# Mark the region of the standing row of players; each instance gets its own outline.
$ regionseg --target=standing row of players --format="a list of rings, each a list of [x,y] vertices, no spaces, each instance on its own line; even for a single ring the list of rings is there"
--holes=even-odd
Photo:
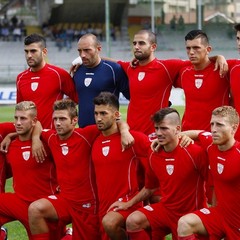
[[[179,60],[159,60],[154,57],[154,53],[156,49],[156,36],[152,33],[144,30],[136,34],[133,41],[135,58],[139,61],[135,67],[131,67],[130,63],[119,62],[128,77],[130,93],[131,97],[128,112],[128,122],[131,129],[143,132],[147,135],[151,135],[154,131],[154,127],[151,121],[151,116],[160,109],[168,106],[168,100],[172,86],[181,86],[185,92],[186,98],[186,109],[183,121],[184,130],[191,129],[195,129],[210,130],[210,125],[211,111],[216,107],[229,104],[229,94],[230,84],[228,77],[222,78],[219,76],[218,72],[214,71],[214,66],[208,56],[211,49],[206,34],[199,30],[195,30],[186,35],[186,47],[190,62]],[[78,50],[83,62],[83,64],[74,75],[75,86],[68,75],[59,69],[44,62],[44,56],[46,53],[46,47],[45,43],[39,35],[31,35],[25,39],[25,51],[28,64],[30,68],[26,71],[18,76],[17,84],[18,102],[24,100],[31,100],[37,105],[38,111],[38,117],[41,121],[44,128],[51,128],[51,118],[50,97],[54,96],[49,91],[58,89],[55,101],[63,92],[79,103],[79,124],[81,127],[81,120],[90,115],[94,112],[93,108],[91,92],[95,89],[111,91],[115,93],[121,91],[127,95],[128,84],[121,84],[124,74],[119,65],[101,59],[99,54],[101,47],[95,36],[87,34],[80,39],[78,43]],[[113,89],[108,88],[100,89],[102,86],[101,81],[102,77],[105,80],[109,78],[113,84]],[[235,69],[237,69],[237,60],[231,60],[228,65],[233,66],[230,71],[232,84]],[[49,126],[44,126],[45,124],[41,117],[46,117],[49,113],[48,122]],[[81,114],[81,110],[89,106],[92,110]],[[78,98],[77,100],[75,88],[77,89]],[[234,100],[237,107],[236,97],[234,95]],[[80,88],[86,92],[84,96],[84,92],[80,92]],[[187,124],[193,124],[192,128]],[[115,65],[118,70],[114,71]],[[60,90],[65,87],[65,91]],[[121,78],[117,78],[120,74]],[[193,125],[196,121],[197,125]]]

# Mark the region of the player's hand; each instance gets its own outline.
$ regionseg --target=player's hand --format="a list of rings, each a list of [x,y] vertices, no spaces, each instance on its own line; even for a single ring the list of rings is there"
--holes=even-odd
[[[179,145],[182,147],[187,147],[189,145],[194,143],[194,140],[189,137],[186,135],[180,135],[179,137],[180,141]]]
[[[72,61],[72,64],[69,70],[69,73],[72,77],[74,74],[82,64],[82,60],[81,57],[78,57]]]
[[[112,211],[116,212],[120,210],[126,210],[130,207],[131,207],[128,202],[117,201],[115,202],[111,205],[107,211],[107,212],[112,210]]]
[[[122,151],[126,150],[127,149],[133,145],[135,140],[134,139],[130,132],[128,131],[123,131],[125,132],[121,132],[121,137]]]
[[[8,134],[2,141],[0,145],[0,151],[4,153],[7,153],[8,151],[9,146],[11,142],[11,138]]]
[[[34,139],[34,141],[32,141],[32,155],[38,163],[40,163],[44,162],[45,158],[46,158],[47,154],[45,150],[44,146],[41,140]]]
[[[155,152],[159,152],[158,151],[161,146],[158,140],[159,139],[154,139],[153,141],[152,139],[151,146],[151,150]]]
[[[139,64],[139,60],[138,60],[135,58],[131,60],[133,61],[130,62],[130,65],[133,69],[134,68]]]
[[[218,70],[219,69],[220,78],[221,77],[225,77],[225,76],[228,72],[228,64],[224,56],[220,55],[218,55],[216,60],[215,65],[214,71]]]

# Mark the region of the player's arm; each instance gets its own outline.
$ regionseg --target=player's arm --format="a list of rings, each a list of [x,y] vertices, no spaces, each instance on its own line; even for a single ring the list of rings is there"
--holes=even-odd
[[[47,154],[45,150],[44,146],[40,138],[42,131],[42,126],[40,122],[38,120],[36,124],[34,127],[32,134],[32,155],[36,160],[36,161],[40,163],[44,161]]]
[[[126,210],[133,206],[134,205],[147,199],[158,189],[148,189],[144,187],[143,187],[141,191],[137,194],[130,200],[126,202],[118,201],[115,202],[109,207],[108,211],[112,209],[114,210],[112,211]]]
[[[134,144],[134,139],[130,132],[129,131],[129,125],[125,122],[121,120],[117,120],[117,124],[120,134],[121,134],[121,138],[122,150],[123,151],[128,148]]]
[[[17,133],[15,132],[11,133],[10,133],[7,135],[5,137],[2,141],[0,145],[0,151],[4,153],[7,153],[8,151],[9,146],[13,138],[14,139],[16,136],[17,138]]]
[[[210,60],[214,62],[215,62],[215,66],[214,71],[218,70],[219,68],[219,71],[220,77],[224,77],[228,72],[228,64],[224,56],[222,55],[219,55],[215,56],[209,57]]]
[[[72,77],[74,74],[77,70],[82,64],[82,60],[80,56],[76,58],[72,61],[72,64],[69,70],[69,73]]]
[[[191,144],[193,144],[195,139],[196,139],[198,135],[196,136],[194,135],[198,133],[196,132],[197,133],[194,132],[190,133],[192,132],[187,133],[185,132],[189,132],[187,131],[183,132],[182,131],[179,135],[179,139],[180,139],[179,145],[182,147],[186,147]],[[158,140],[159,139],[154,139],[151,144],[151,150],[155,152],[159,152],[158,151],[161,146],[161,145]],[[191,131],[195,131],[196,130],[191,130]]]

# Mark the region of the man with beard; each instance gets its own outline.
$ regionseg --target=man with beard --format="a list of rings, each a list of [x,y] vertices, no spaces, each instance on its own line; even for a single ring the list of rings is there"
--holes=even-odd
[[[44,128],[53,128],[52,119],[52,107],[54,102],[63,98],[64,94],[68,96],[73,100],[77,102],[77,96],[75,92],[75,88],[74,83],[69,73],[63,69],[52,65],[48,64],[45,59],[47,55],[46,41],[45,38],[40,35],[36,34],[31,34],[25,38],[24,43],[25,45],[24,49],[25,53],[25,57],[29,68],[21,73],[17,77],[16,83],[17,91],[17,103],[23,101],[33,101],[38,108],[38,118]]]
[[[114,62],[106,60],[102,60],[100,56],[101,48],[101,44],[95,35],[88,33],[80,38],[78,42],[78,49],[79,55],[82,60],[82,64],[80,68],[76,71],[73,77],[74,80],[79,101],[79,117],[78,123],[79,127],[84,127],[91,124],[95,124],[94,113],[94,108],[93,99],[99,94],[103,91],[107,91],[112,93],[119,97],[120,91],[128,99],[130,98],[129,91],[129,86],[127,77],[120,65]]]
[[[29,67],[29,68],[21,73],[17,77],[16,83],[17,93],[17,103],[24,101],[33,101],[38,109],[38,119],[41,123],[44,128],[53,128],[53,124],[52,117],[53,112],[52,107],[55,101],[62,99],[66,95],[76,102],[78,101],[75,89],[74,83],[69,73],[65,70],[56,66],[48,64],[45,59],[47,55],[46,41],[44,37],[38,34],[31,34],[24,39],[24,48],[26,61]],[[32,153],[36,158],[37,161],[43,161],[46,157],[46,152],[40,144],[40,150],[36,149],[32,149],[33,153]]]

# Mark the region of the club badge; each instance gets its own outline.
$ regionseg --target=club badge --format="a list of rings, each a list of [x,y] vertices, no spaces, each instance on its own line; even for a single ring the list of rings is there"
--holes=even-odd
[[[38,82],[33,82],[32,81],[31,86],[32,91],[36,91],[36,90],[38,87]]]
[[[145,72],[139,72],[138,76],[138,80],[141,81],[143,80],[145,76]]]
[[[23,159],[26,161],[28,161],[30,157],[30,151],[24,151],[26,152],[22,152]]]
[[[217,166],[217,170],[219,174],[222,174],[224,169],[224,165],[220,163],[218,163]]]
[[[109,152],[110,147],[108,146],[104,147],[102,149],[102,154],[105,156],[107,156]]]
[[[171,175],[172,175],[172,174],[174,170],[174,165],[166,165],[166,169],[168,174]]]
[[[84,85],[87,87],[91,84],[92,80],[92,78],[85,78],[84,81]]]
[[[197,89],[198,87],[198,89],[202,86],[203,80],[204,79],[195,79],[195,85]]]
[[[62,146],[62,153],[64,156],[68,154],[69,150],[68,146]]]

